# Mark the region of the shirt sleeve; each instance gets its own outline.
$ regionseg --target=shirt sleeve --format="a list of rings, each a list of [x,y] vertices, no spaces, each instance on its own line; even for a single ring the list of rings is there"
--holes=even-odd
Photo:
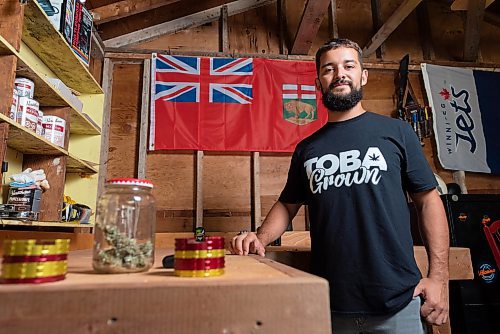
[[[305,174],[302,159],[300,159],[297,148],[292,156],[286,184],[280,195],[278,200],[284,203],[297,204],[304,203],[306,199],[306,194],[305,190],[304,185],[305,180],[303,178]]]
[[[415,133],[409,124],[405,123],[403,126],[403,132],[405,144],[405,158],[404,165],[402,170],[403,174],[403,180],[406,190],[412,193],[420,192],[430,190],[436,188],[437,183],[432,170],[423,152],[422,147]]]

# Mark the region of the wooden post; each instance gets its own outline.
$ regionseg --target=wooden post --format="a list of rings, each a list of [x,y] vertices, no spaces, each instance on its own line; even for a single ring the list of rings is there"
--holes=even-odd
[[[376,33],[380,28],[382,26],[380,4],[380,0],[371,0],[372,24],[373,22],[373,33]],[[383,58],[384,50],[384,44],[382,43],[376,50],[376,56],[379,60]]]
[[[41,169],[45,170],[46,178],[50,185],[50,189],[44,192],[41,200],[39,220],[42,221],[61,221],[61,213],[63,202],[64,188],[65,184],[67,156],[28,155],[24,155],[23,164],[23,170],[29,167],[34,170]]]
[[[196,185],[195,201],[196,207],[196,216],[194,224],[195,225],[193,229],[197,227],[203,227],[203,163],[204,151],[197,151],[196,160],[196,177],[195,175]]]
[[[228,13],[228,9],[226,5],[223,5],[220,10],[219,29],[219,51],[224,52],[224,53],[229,52],[229,42]]]
[[[288,54],[288,31],[287,26],[286,9],[286,5],[285,0],[278,0],[277,3],[277,12],[279,23],[279,42],[280,54],[284,54],[284,55]]]
[[[4,123],[0,124],[0,163],[4,161],[7,149],[7,142],[9,126],[7,123]],[[0,187],[2,186],[3,182],[3,174],[0,169]]]
[[[262,221],[260,190],[260,152],[252,152],[251,177],[251,204],[252,210],[251,214],[252,218],[252,231],[256,231],[261,225]]]
[[[113,72],[114,62],[109,58],[104,58],[103,81],[103,89],[105,96],[103,115],[101,134],[101,146],[99,166],[98,186],[97,197],[99,197],[103,190],[107,172],[107,167],[109,143],[109,138],[110,120],[112,96],[113,78]]]
[[[138,158],[137,177],[141,179],[146,178],[146,171],[147,149],[147,142],[149,127],[149,107],[151,66],[151,60],[145,58],[143,68],[142,98],[140,124]]]
[[[420,40],[421,41],[423,57],[424,60],[434,60],[435,57],[433,44],[432,41],[432,36],[430,26],[430,22],[428,10],[427,0],[423,0],[418,6],[416,10],[417,12],[418,23]]]
[[[329,6],[328,11],[329,37],[330,39],[337,38],[339,37],[338,33],[337,16],[336,0],[331,0]]]

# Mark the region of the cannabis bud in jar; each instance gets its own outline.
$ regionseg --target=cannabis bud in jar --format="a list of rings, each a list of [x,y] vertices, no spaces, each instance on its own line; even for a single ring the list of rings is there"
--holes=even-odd
[[[94,238],[93,267],[98,273],[124,273],[146,271],[154,264],[154,249],[155,219],[156,213],[154,197],[151,193],[153,187],[152,183],[146,180],[123,178],[109,180],[106,185],[105,190],[98,200]]]

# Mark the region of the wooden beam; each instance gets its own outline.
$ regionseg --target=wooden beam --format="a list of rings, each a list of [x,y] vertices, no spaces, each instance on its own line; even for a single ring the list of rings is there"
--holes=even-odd
[[[106,47],[118,47],[145,42],[155,39],[162,35],[172,34],[179,31],[195,27],[218,20],[220,16],[220,12],[222,5],[200,12],[166,22],[137,31],[103,41]],[[266,5],[274,3],[277,0],[238,0],[226,4],[228,12],[228,16],[232,16],[253,9]]]
[[[279,40],[280,54],[284,55],[288,54],[288,27],[286,13],[286,4],[285,0],[277,0],[277,10],[279,29]]]
[[[469,0],[455,0],[451,5],[451,10],[458,11],[463,11],[468,10]],[[495,0],[486,0],[485,3],[485,7],[483,8],[486,8],[492,4]],[[475,0],[471,0],[473,1]]]
[[[143,67],[142,94],[142,99],[140,121],[139,139],[138,158],[137,177],[141,179],[145,179],[146,177],[147,143],[149,128],[149,103],[150,99],[149,95],[150,93],[151,63],[151,59],[145,59]]]
[[[371,39],[368,43],[363,50],[364,56],[368,56],[374,52],[392,33],[403,21],[418,5],[422,0],[405,0],[395,11],[392,15]]]
[[[435,57],[434,49],[432,39],[432,35],[430,27],[430,22],[428,8],[428,0],[423,0],[417,7],[417,19],[419,30],[419,34],[422,48],[423,58],[425,60],[433,60]]]
[[[113,60],[109,58],[104,58],[103,75],[103,90],[105,94],[101,132],[101,145],[99,165],[98,186],[97,197],[99,197],[103,190],[107,174],[108,153],[109,145],[110,118],[111,114],[112,91],[113,83],[113,71],[114,65]]]
[[[292,54],[308,54],[312,44],[316,36],[326,11],[330,3],[330,0],[308,0],[305,6],[302,17],[297,30],[291,51]]]
[[[330,0],[330,2],[328,10],[328,23],[329,29],[328,27],[329,37],[331,39],[340,37],[339,36],[338,32],[337,17],[337,9],[336,0]]]
[[[228,6],[224,5],[221,8],[220,12],[219,25],[219,51],[224,52],[229,52],[229,38],[228,17],[228,12],[227,7]]]
[[[112,21],[133,15],[158,8],[158,7],[165,6],[179,1],[181,0],[145,0],[141,1],[131,0],[123,0],[125,1],[120,1],[103,6],[95,8],[90,11],[94,19],[94,24],[100,24]]]
[[[314,61],[314,56],[285,55],[273,54],[254,54],[246,53],[230,54],[218,52],[192,51],[161,50],[143,49],[107,49],[106,57],[111,58],[117,61],[124,60],[130,61],[142,59],[150,58],[152,52],[173,55],[179,55],[201,57],[226,57],[249,58],[258,58],[288,60]],[[457,67],[494,72],[500,72],[500,63],[487,63],[452,61],[432,60],[425,63],[443,66]],[[397,71],[399,68],[399,62],[391,61],[363,61],[363,67],[370,70],[391,71]],[[421,72],[420,62],[410,62],[409,71],[417,72]]]
[[[485,12],[484,15],[484,22],[488,23],[497,27],[500,27],[500,15],[497,15],[490,12]]]
[[[464,58],[463,56],[464,61],[476,61],[478,56],[479,50],[480,35],[481,29],[481,24],[483,20],[484,12],[484,8],[485,0],[470,0],[468,3],[468,7],[465,31]]]
[[[196,212],[196,218],[194,222],[195,226],[193,228],[193,232],[196,227],[203,227],[203,165],[204,151],[196,151],[196,174],[195,178],[196,182],[195,196]]]
[[[104,58],[105,50],[104,52],[105,47],[103,42],[98,33],[95,27],[96,26],[92,26],[92,34],[91,32],[92,40],[92,44],[99,53],[100,54],[100,58]]]
[[[252,231],[256,231],[258,227],[260,227],[262,223],[261,201],[260,172],[260,152],[252,152],[251,177],[251,190],[252,194],[251,198],[252,214]]]
[[[373,27],[373,32],[375,33],[379,30],[382,25],[381,12],[380,0],[371,0],[372,23]],[[376,50],[376,57],[379,59],[383,59],[384,47],[383,42]]]

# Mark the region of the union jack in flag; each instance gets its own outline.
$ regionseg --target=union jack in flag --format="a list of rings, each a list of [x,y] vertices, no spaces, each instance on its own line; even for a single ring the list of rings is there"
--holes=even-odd
[[[175,56],[157,54],[153,55],[155,82],[155,100],[160,100],[174,102],[201,102],[218,103],[251,104],[253,99],[253,91],[251,82],[253,73],[253,58],[206,58]]]

